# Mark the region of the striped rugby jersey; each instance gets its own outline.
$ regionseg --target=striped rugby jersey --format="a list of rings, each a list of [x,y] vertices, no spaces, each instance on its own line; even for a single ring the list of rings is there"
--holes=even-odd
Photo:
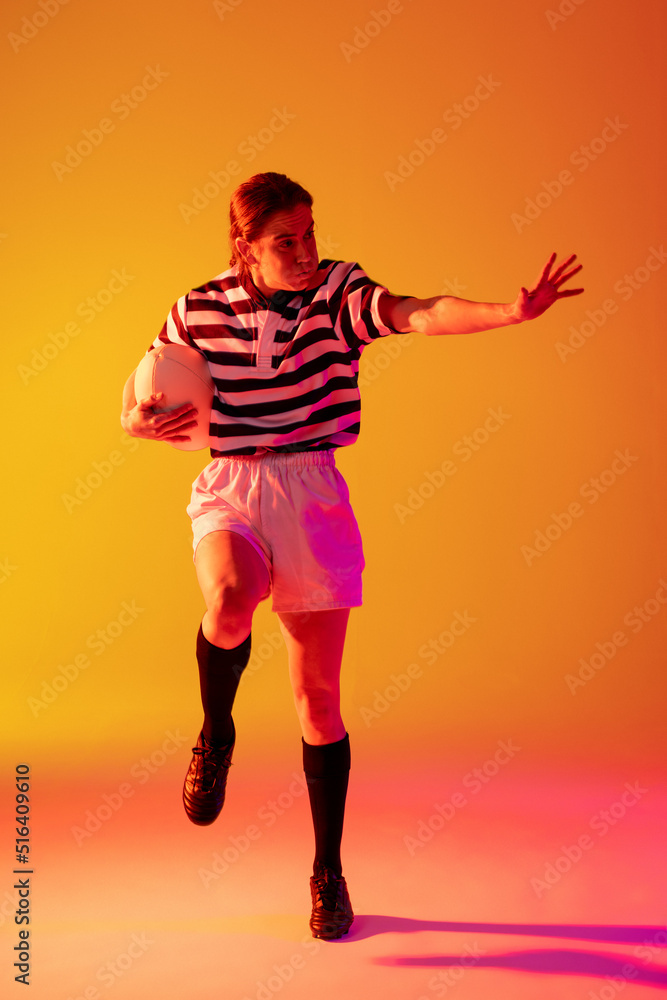
[[[160,332],[148,351],[168,342],[192,345],[205,355],[216,387],[210,424],[210,449],[212,458],[227,455],[330,449],[354,443],[360,431],[360,394],[357,382],[361,350],[379,337],[398,332],[382,324],[378,308],[379,298],[388,290],[370,279],[357,263],[323,260],[318,267],[319,284],[302,292],[278,291],[268,301],[251,282],[242,282],[235,266],[178,299]]]

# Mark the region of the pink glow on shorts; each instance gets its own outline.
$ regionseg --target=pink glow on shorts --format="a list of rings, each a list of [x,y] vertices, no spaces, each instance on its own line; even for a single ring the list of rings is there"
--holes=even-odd
[[[216,458],[202,472],[193,484],[192,496],[187,511],[193,522],[193,544],[195,555],[199,541],[210,532],[224,530],[236,531],[249,542],[263,559],[271,579],[272,609],[276,612],[311,611],[360,606],[362,602],[362,571],[365,565],[361,537],[349,500],[349,493],[344,478],[336,467],[333,450],[307,452],[277,453]]]

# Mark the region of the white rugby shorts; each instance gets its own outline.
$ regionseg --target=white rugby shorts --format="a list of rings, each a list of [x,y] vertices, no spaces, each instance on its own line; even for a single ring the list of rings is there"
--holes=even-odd
[[[350,504],[347,484],[335,464],[333,449],[317,451],[221,457],[212,460],[193,483],[191,501],[186,510],[192,519],[194,554],[200,540],[208,533],[220,530],[236,531],[251,544],[263,560],[270,577],[270,588],[264,599],[272,594],[272,610],[276,612],[311,611],[360,606],[362,602],[362,573],[365,564],[360,532]]]

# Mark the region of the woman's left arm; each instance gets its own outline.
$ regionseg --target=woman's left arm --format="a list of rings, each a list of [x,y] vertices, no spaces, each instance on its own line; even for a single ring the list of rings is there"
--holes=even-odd
[[[380,301],[381,318],[385,324],[400,333],[415,332],[435,335],[472,333],[511,325],[541,316],[556,300],[583,293],[583,288],[560,290],[562,285],[582,269],[582,264],[568,269],[576,258],[574,253],[550,274],[557,257],[555,251],[547,262],[534,288],[530,291],[522,287],[515,303],[503,304],[474,302],[450,296],[438,296],[427,299],[405,298],[384,295]]]

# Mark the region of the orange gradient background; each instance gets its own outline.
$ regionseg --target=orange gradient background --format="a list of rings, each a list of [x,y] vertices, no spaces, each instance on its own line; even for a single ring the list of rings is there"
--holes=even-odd
[[[512,920],[501,901],[512,899],[514,919],[664,923],[664,878],[655,832],[663,800],[667,554],[665,546],[665,304],[664,6],[657,4],[543,3],[307,2],[255,0],[177,6],[101,2],[40,5],[21,0],[2,11],[5,157],[0,242],[4,279],[3,398],[6,404],[2,538],[4,883],[11,889],[13,766],[25,760],[31,766],[35,902],[34,997],[79,997],[101,963],[123,951],[130,934],[165,917],[161,944],[113,985],[113,997],[256,997],[264,966],[226,965],[228,979],[192,980],[184,964],[164,965],[181,947],[210,949],[208,919],[243,940],[245,915],[292,913],[263,929],[297,943],[307,930],[302,885],[283,903],[264,880],[294,850],[308,876],[312,834],[304,797],[230,875],[229,893],[178,909],[195,871],[301,771],[300,740],[276,618],[264,603],[254,622],[255,658],[234,707],[239,740],[227,828],[196,831],[180,813],[180,783],[201,718],[193,644],[203,607],[192,564],[187,506],[191,484],[208,457],[128,438],[118,424],[122,388],[179,296],[228,267],[227,210],[232,188],[257,171],[283,171],[313,192],[320,256],[355,261],[393,293],[507,302],[535,282],[550,253],[578,254],[586,294],[562,301],[533,323],[466,336],[390,338],[362,356],[362,432],[357,445],[336,453],[363,533],[365,606],[352,612],[343,670],[343,716],[351,734],[353,762],[344,857],[355,870],[377,871],[387,912],[424,901],[431,919]],[[522,749],[460,823],[453,854],[408,854],[402,840],[476,767],[508,739]],[[537,900],[527,881],[630,781],[650,788],[614,841],[582,864],[570,883]],[[387,997],[434,996],[426,970],[394,971],[367,966],[350,977]],[[534,996],[535,980],[481,971],[460,984],[458,997]],[[129,780],[128,800],[88,843],[77,844],[73,828]],[[344,968],[332,965],[324,988],[313,969],[285,986],[284,995],[332,997],[345,987]],[[435,870],[460,885],[466,912],[440,912],[427,886]],[[502,882],[503,857],[483,837],[492,823],[522,874]],[[427,652],[458,616],[474,623],[434,656]],[[542,978],[540,996],[587,996],[587,982],[568,992]],[[607,881],[622,859],[634,867],[616,893]],[[153,887],[146,896],[132,889],[123,859]],[[571,680],[597,652],[599,667],[574,689]],[[429,482],[448,459],[457,470],[435,489]],[[178,752],[160,750],[170,734],[183,734]],[[1,974],[16,993],[7,946]],[[157,753],[145,783],[139,762]],[[484,432],[490,409],[506,416]],[[463,869],[474,854],[475,878]]]

